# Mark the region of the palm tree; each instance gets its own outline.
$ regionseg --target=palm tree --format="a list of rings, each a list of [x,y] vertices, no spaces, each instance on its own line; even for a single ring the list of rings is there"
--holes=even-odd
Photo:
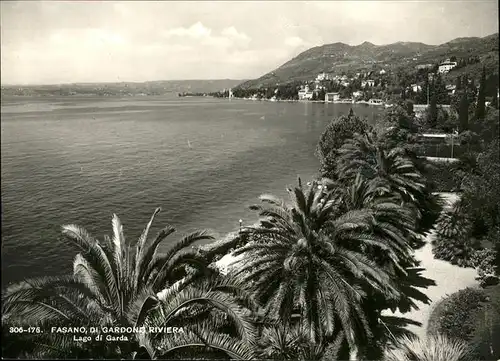
[[[472,260],[475,251],[480,248],[480,241],[472,237],[473,223],[469,216],[464,210],[465,202],[461,199],[453,205],[452,209],[442,213],[437,222],[436,227],[436,236],[432,243],[433,247],[432,250],[435,257],[463,267],[473,267]]]
[[[62,226],[62,233],[66,238],[80,249],[81,253],[76,255],[73,266],[74,271],[72,276],[27,280],[11,287],[4,293],[5,313],[16,316],[25,322],[33,324],[38,320],[50,319],[51,322],[70,319],[69,314],[63,310],[72,310],[71,315],[86,318],[89,314],[70,299],[76,294],[80,300],[84,299],[85,307],[93,307],[104,324],[108,321],[128,324],[127,313],[129,305],[136,302],[138,298],[144,302],[157,293],[188,275],[191,280],[196,272],[190,272],[187,266],[205,271],[208,265],[205,259],[198,256],[194,250],[184,250],[197,241],[214,239],[205,231],[198,231],[184,237],[166,253],[162,255],[158,255],[158,247],[175,229],[169,225],[162,229],[152,242],[147,243],[148,232],[156,215],[160,212],[159,207],[154,213],[135,246],[135,253],[131,250],[132,244],[126,245],[122,224],[115,214],[112,221],[113,233],[112,239],[106,236],[104,244],[93,237],[84,229],[75,225]],[[47,298],[56,305],[40,302],[40,297]],[[37,300],[36,307],[30,301]],[[103,320],[103,315],[108,315]]]
[[[299,185],[290,191],[292,202],[291,206],[270,194],[259,197],[267,206],[252,206],[262,216],[260,227],[251,227],[243,231],[248,237],[249,243],[235,251],[235,255],[246,254],[245,258],[239,261],[241,267],[234,276],[240,276],[258,301],[263,305],[266,316],[277,318],[286,325],[294,325],[295,316],[300,315],[298,323],[304,330],[313,343],[332,338],[342,330],[350,347],[355,348],[356,340],[371,337],[360,303],[366,294],[365,289],[371,289],[390,298],[398,298],[398,292],[388,273],[363,253],[367,247],[373,247],[385,252],[393,253],[390,247],[371,234],[371,214],[365,210],[354,210],[339,214],[333,192],[326,191],[319,183],[315,182],[305,190],[299,180]]]
[[[366,250],[377,260],[382,264],[391,263],[394,268],[403,263],[411,265],[415,264],[412,249],[407,239],[417,236],[414,231],[416,225],[414,217],[411,211],[401,205],[397,197],[387,193],[381,193],[379,185],[364,178],[358,173],[350,186],[339,186],[333,189],[334,197],[336,200],[338,214],[346,213],[350,211],[363,211],[371,215],[371,230],[374,236],[377,236],[379,240],[387,245],[394,253],[395,257],[387,257],[394,255],[391,253],[372,253],[376,250]]]
[[[414,253],[411,245],[418,236],[415,232],[416,224],[413,213],[408,208],[401,205],[398,197],[384,193],[380,194],[377,184],[365,179],[358,174],[352,184],[346,187],[337,186],[333,190],[336,196],[338,207],[341,213],[356,210],[363,210],[371,215],[371,227],[372,237],[376,237],[393,251],[391,252],[380,252],[377,247],[367,246],[364,252],[390,275],[397,286],[400,296],[396,299],[389,299],[382,294],[371,292],[367,289],[368,296],[362,304],[364,312],[374,336],[362,351],[369,354],[370,359],[378,358],[382,353],[386,344],[394,342],[394,335],[405,333],[404,326],[417,323],[405,318],[382,316],[382,311],[387,309],[396,310],[404,313],[418,308],[416,300],[428,305],[430,299],[418,289],[435,285],[434,281],[421,276],[423,269],[418,267],[419,263],[414,257]]]
[[[228,310],[230,319],[240,326],[240,335],[242,331],[240,314],[233,310],[236,298],[211,299],[219,294],[210,294],[204,298],[189,299],[190,295],[196,295],[193,287],[201,281],[203,276],[213,275],[215,271],[208,267],[212,260],[204,258],[196,249],[185,249],[197,241],[214,239],[205,231],[197,231],[184,237],[163,255],[158,254],[158,245],[176,230],[169,226],[162,229],[151,242],[147,242],[149,230],[156,215],[161,211],[157,208],[132,251],[132,244],[126,244],[121,223],[117,215],[112,216],[113,238],[105,237],[105,243],[101,243],[82,228],[75,225],[63,226],[63,234],[67,239],[80,248],[81,252],[75,258],[73,275],[58,277],[43,277],[22,282],[8,288],[2,297],[3,303],[2,323],[6,326],[10,324],[49,327],[65,325],[94,326],[139,326],[145,323],[150,314],[162,311],[170,298],[176,300],[183,297],[187,302],[176,311],[196,313],[188,305],[202,305],[201,309],[205,309],[209,299],[213,307]],[[50,334],[50,344],[57,354],[60,350],[74,351],[68,344],[67,335]],[[126,342],[115,346],[113,352],[119,349],[120,354],[127,354],[133,351],[133,342]],[[47,348],[48,344],[37,341],[38,347]],[[171,322],[172,318],[167,317],[164,322]],[[128,337],[135,339],[136,335],[132,333]],[[201,283],[199,292],[205,289]],[[227,283],[226,289],[231,289]]]
[[[406,152],[401,148],[387,149],[374,132],[363,135],[357,135],[352,139],[346,142],[340,151],[340,157],[338,158],[339,168],[339,173],[342,179],[346,180],[353,180],[359,174],[375,183],[380,188],[380,192],[390,194],[394,192],[399,195],[404,202],[414,202],[417,194],[423,192],[425,188],[425,179],[410,159],[404,156]]]
[[[359,174],[363,178],[369,180],[373,188],[378,188],[378,195],[398,196],[401,203],[411,209],[417,222],[419,233],[425,233],[431,228],[428,221],[430,217],[434,221],[441,208],[439,198],[431,194],[429,184],[423,174],[425,164],[405,148],[395,147],[390,148],[383,138],[379,139],[376,133],[372,132],[364,135],[357,135],[352,139],[346,142],[339,152],[338,163],[338,177],[344,185],[352,183]]]
[[[387,349],[384,361],[472,361],[472,358],[466,344],[457,340],[451,340],[442,335],[435,335],[423,340],[419,339],[405,337],[400,340],[398,349]]]

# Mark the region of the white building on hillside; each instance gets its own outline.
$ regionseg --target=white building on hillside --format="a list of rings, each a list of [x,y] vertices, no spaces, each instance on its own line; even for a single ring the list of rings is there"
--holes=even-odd
[[[382,70],[380,70],[379,74],[382,75],[386,74],[386,72],[383,68]]]
[[[320,80],[316,79],[314,82],[316,92],[317,91],[318,91],[325,88],[324,87],[323,85],[322,85]]]
[[[329,78],[328,74],[327,74],[323,72],[323,73],[318,74],[316,78],[316,81],[321,81],[328,80]]]
[[[452,62],[448,59],[440,64],[439,63],[438,72],[441,73],[446,73],[450,71],[452,69],[457,66],[457,62]]]
[[[362,80],[361,85],[363,88],[368,87],[373,87],[375,83],[375,81],[370,79],[371,80]]]
[[[416,92],[420,92],[422,89],[422,87],[420,85],[416,84],[412,84],[411,87],[412,91],[416,93]]]

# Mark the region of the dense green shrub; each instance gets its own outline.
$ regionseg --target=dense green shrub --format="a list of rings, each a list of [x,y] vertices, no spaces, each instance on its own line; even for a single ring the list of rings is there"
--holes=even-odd
[[[481,289],[467,288],[451,295],[445,299],[435,308],[430,317],[428,325],[427,332],[430,335],[444,334],[450,338],[469,341],[473,338],[476,327],[475,321],[477,312],[483,307],[483,304],[487,299],[485,292]]]
[[[350,112],[347,116],[341,116],[330,123],[323,132],[317,145],[316,154],[321,164],[321,171],[322,176],[334,179],[336,178],[335,170],[336,159],[338,155],[338,151],[347,140],[353,138],[354,134],[363,134],[370,128],[367,122],[354,115],[352,108]]]
[[[500,284],[495,286],[486,288],[484,291],[486,294],[488,300],[477,314],[477,328],[473,338],[471,344],[475,350],[478,359],[483,360],[500,360]]]
[[[436,225],[436,236],[432,243],[434,256],[438,259],[448,261],[453,264],[463,267],[472,267],[471,259],[476,251],[480,248],[480,244],[476,239],[471,237],[472,223],[462,209],[460,202],[455,205],[451,211],[444,211],[439,218]]]
[[[476,233],[486,236],[491,232],[499,234],[498,229],[500,229],[500,160],[499,156],[500,150],[498,141],[493,141],[485,147],[485,151],[476,157],[476,165],[473,171],[465,177],[462,185],[464,190],[463,197],[467,213],[474,219],[481,220],[482,226]]]
[[[425,175],[432,186],[434,192],[453,192],[462,190],[463,182],[474,173],[474,170],[477,165],[477,155],[473,153],[465,153],[459,156],[459,162],[428,162],[425,172]]]
[[[426,174],[427,178],[431,183],[434,191],[437,192],[452,192],[456,191],[460,189],[461,181],[456,172],[457,165],[453,163],[441,162],[432,162],[429,166]]]
[[[480,281],[481,286],[485,286],[495,284],[499,282],[499,277],[498,277],[495,263],[496,257],[496,251],[492,249],[483,249],[475,252],[471,259],[472,266],[475,267],[478,273],[477,279]]]
[[[500,345],[497,340],[500,340],[500,284],[483,290],[479,289],[467,288],[452,295],[440,302],[433,311],[430,317],[427,330],[428,335],[433,335],[442,334],[452,339],[459,340],[467,342],[476,360],[495,360],[500,358]]]
[[[469,153],[467,153],[460,156],[458,162],[430,162],[426,168],[425,175],[431,184],[434,192],[454,192],[462,190],[462,184],[468,175],[472,174],[473,170],[476,165],[476,155]]]
[[[434,241],[433,246],[433,253],[435,258],[447,261],[454,265],[457,265],[461,267],[472,267],[471,261],[471,257],[477,249],[478,245],[474,239],[462,239],[454,238],[450,239],[444,238],[439,238]]]

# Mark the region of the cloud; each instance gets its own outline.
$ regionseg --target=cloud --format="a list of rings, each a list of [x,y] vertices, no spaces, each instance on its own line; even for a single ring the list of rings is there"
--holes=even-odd
[[[167,30],[163,32],[163,35],[168,38],[173,36],[186,37],[194,38],[196,39],[209,37],[212,31],[212,30],[204,26],[201,22],[197,22],[188,28],[182,27]]]
[[[249,51],[248,45],[251,39],[246,33],[239,31],[232,25],[216,31],[199,22],[187,27],[175,27],[166,30],[158,36],[142,42],[123,30],[108,28],[59,29],[52,31],[41,41],[14,44],[10,46],[2,45],[2,82],[11,83],[47,83],[97,81],[120,81],[126,79],[133,81],[176,78],[181,79],[206,78],[247,77],[250,68],[257,68],[252,75],[259,76],[262,53],[254,49]],[[266,58],[271,59],[277,55],[270,53]],[[57,63],[58,72],[51,71]]]
[[[247,34],[240,32],[233,26],[227,27],[221,30],[219,34],[217,34],[210,28],[199,22],[197,22],[189,27],[179,27],[162,31],[163,37],[170,41],[189,41],[193,42],[193,45],[201,45],[221,49],[228,49],[232,47],[243,48],[247,47],[252,39]]]
[[[301,38],[297,36],[293,36],[285,39],[285,44],[288,46],[293,47],[297,47],[305,44],[305,41]]]
[[[225,28],[221,31],[221,35],[228,38],[234,39],[238,41],[247,42],[251,40],[249,36],[246,34],[242,32],[238,32],[238,30],[233,26]]]
[[[220,48],[229,48],[233,45],[233,41],[230,39],[223,37],[208,37],[204,39],[203,39],[201,43],[201,44],[209,47]]]
[[[457,6],[448,2],[333,1],[239,2],[235,1],[215,2],[159,1],[143,3],[127,1],[110,1],[94,2],[0,1],[2,82],[15,83],[52,83],[57,82],[134,80],[213,78],[252,78],[267,73],[309,47],[339,41],[354,45],[366,40],[379,44],[401,41],[420,41],[432,44],[438,44],[461,36],[484,36],[498,31],[498,6],[496,1],[470,1]],[[407,26],[410,18],[415,26]]]

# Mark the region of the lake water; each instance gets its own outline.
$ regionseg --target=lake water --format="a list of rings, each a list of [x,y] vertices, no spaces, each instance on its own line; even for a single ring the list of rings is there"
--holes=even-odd
[[[314,151],[320,135],[330,120],[349,111],[351,104],[290,103],[201,98],[154,97],[116,99],[91,97],[31,98],[2,99],[1,134],[2,276],[2,284],[39,275],[56,275],[71,271],[76,249],[60,240],[60,225],[75,223],[82,226],[99,238],[112,232],[111,217],[116,212],[124,225],[125,236],[129,241],[137,239],[155,208],[161,205],[162,211],[157,217],[150,236],[167,224],[172,224],[178,231],[165,242],[165,247],[179,239],[181,234],[198,229],[211,229],[218,237],[237,229],[240,217],[248,225],[258,219],[247,209],[262,192],[285,196],[285,185],[294,184],[298,174],[306,181],[316,174],[319,166]],[[378,109],[364,105],[354,105],[355,113],[374,122]]]

